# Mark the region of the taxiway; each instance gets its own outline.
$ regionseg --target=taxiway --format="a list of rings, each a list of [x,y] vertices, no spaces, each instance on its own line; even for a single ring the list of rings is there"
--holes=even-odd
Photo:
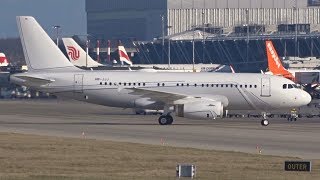
[[[320,118],[304,119],[300,119],[295,122],[289,122],[283,118],[269,118],[270,125],[266,127],[260,126],[260,118],[234,118],[218,119],[209,121],[203,120],[193,120],[176,117],[173,125],[169,126],[159,126],[157,120],[159,116],[153,115],[135,115],[132,110],[107,107],[83,103],[75,101],[47,100],[2,100],[0,103],[0,132],[14,132],[18,133],[68,137],[88,138],[117,141],[171,146],[186,147],[255,153],[260,149],[262,154],[299,157],[309,159],[320,159],[320,140],[319,136],[320,122]]]

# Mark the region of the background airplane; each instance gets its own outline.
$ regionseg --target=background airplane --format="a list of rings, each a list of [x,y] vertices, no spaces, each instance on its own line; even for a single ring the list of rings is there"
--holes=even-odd
[[[274,75],[282,76],[293,81],[295,80],[294,74],[293,74],[283,67],[282,63],[277,53],[277,52],[274,47],[272,41],[268,40],[267,42],[266,40],[266,49],[268,62],[268,66],[269,72],[270,72]]]
[[[9,63],[5,55],[5,54],[0,52],[0,64],[1,68],[3,66],[8,66],[9,64]]]
[[[276,50],[273,45],[272,41],[266,41],[266,48],[268,63],[268,68],[270,72],[274,75],[279,75],[289,79],[295,81],[295,80],[296,73],[301,72],[320,72],[320,70],[308,69],[285,69],[278,55]]]
[[[94,70],[109,70],[116,71],[114,70],[126,71],[131,70],[135,71],[137,70],[142,71],[155,72],[155,70],[151,68],[147,68],[138,66],[132,66],[131,67],[132,63],[128,56],[124,47],[125,46],[119,45],[118,49],[120,60],[120,61],[124,62],[128,62],[130,66],[130,68],[127,66],[119,66],[107,65],[99,63],[91,58],[91,56],[85,52],[75,40],[71,38],[62,38],[64,45],[71,63],[76,66],[83,69]]]
[[[307,92],[308,92],[314,96],[318,96],[319,94],[319,88],[320,84],[319,83],[320,79],[319,74],[320,76],[320,70],[306,69],[285,69],[278,55],[276,50],[273,45],[272,41],[268,40],[270,41],[266,41],[266,49],[268,61],[268,66],[269,72],[266,72],[275,75],[282,76],[304,86]],[[303,78],[297,78],[297,75],[301,75],[301,76],[305,75],[307,77],[311,77],[307,80],[300,80]]]
[[[124,47],[120,41],[119,42],[118,47],[118,51],[119,57],[121,64],[124,64],[125,63],[129,65],[130,66],[134,65],[133,64],[128,55]]]
[[[72,38],[62,38],[62,40],[64,44],[66,50],[70,61],[73,65],[80,67],[89,67],[87,68],[102,66],[106,66],[93,60]]]

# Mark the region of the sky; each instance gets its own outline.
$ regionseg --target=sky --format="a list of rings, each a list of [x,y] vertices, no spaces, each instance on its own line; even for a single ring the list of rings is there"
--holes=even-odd
[[[19,37],[16,22],[16,16],[34,16],[40,24],[51,37],[56,37],[56,30],[52,28],[55,24],[61,26],[60,35],[64,36],[81,35],[86,34],[86,19],[85,4],[85,0],[0,0],[0,39],[2,38]]]

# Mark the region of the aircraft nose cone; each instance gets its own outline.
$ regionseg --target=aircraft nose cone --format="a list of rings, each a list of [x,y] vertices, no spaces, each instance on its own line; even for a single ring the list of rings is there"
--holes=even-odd
[[[308,92],[304,91],[301,93],[301,100],[302,106],[305,105],[309,104],[311,102],[312,98],[310,94]]]

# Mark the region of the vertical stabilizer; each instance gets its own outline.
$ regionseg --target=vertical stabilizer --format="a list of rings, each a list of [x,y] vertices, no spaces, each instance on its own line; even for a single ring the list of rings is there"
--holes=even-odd
[[[33,17],[27,16],[19,16],[16,18],[18,27],[25,58],[29,71],[44,70],[58,69],[65,68],[77,69],[71,64],[60,50],[53,41],[47,34]]]
[[[286,69],[283,67],[282,62],[281,62],[276,50],[275,49],[273,45],[272,41],[268,40],[267,42],[266,40],[266,48],[268,63],[268,68],[271,73],[275,75],[279,75],[283,76],[288,79],[293,80],[294,80],[294,76]]]
[[[76,66],[83,67],[92,67],[105,66],[93,60],[72,38],[62,38],[64,45],[71,63]]]
[[[120,60],[122,64],[124,62],[131,66],[132,64],[133,66],[133,64],[128,55],[124,47],[121,43],[122,42],[119,42],[118,49]]]
[[[0,53],[0,66],[8,66],[9,64],[7,59],[4,53]]]
[[[232,73],[235,73],[235,71],[232,65],[229,65]]]

